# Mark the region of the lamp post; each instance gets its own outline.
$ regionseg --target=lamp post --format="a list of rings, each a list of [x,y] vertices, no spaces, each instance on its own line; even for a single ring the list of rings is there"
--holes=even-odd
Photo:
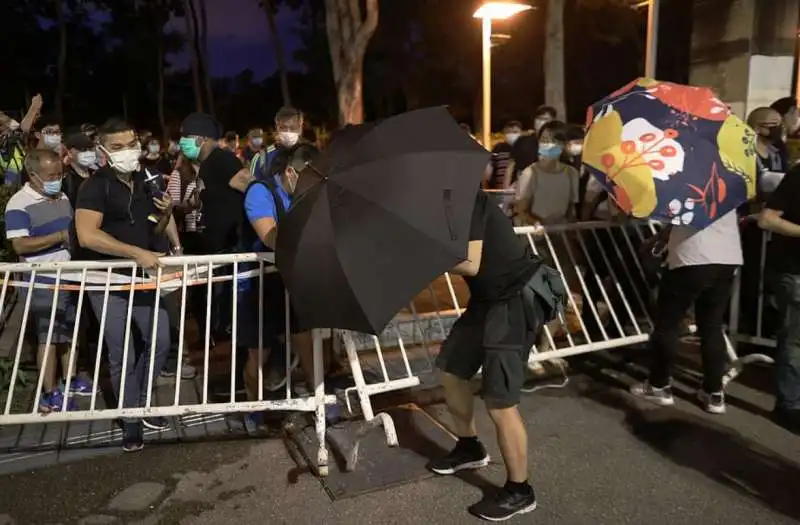
[[[660,0],[642,0],[633,7],[638,8],[647,7],[648,11],[647,22],[646,46],[645,69],[645,77],[650,78],[656,78],[656,72],[658,45],[658,30],[659,22]]]
[[[483,3],[473,16],[482,20],[482,86],[483,95],[482,140],[485,148],[490,149],[491,131],[491,51],[492,21],[506,19],[525,11],[532,9],[531,6],[513,1],[488,1]]]

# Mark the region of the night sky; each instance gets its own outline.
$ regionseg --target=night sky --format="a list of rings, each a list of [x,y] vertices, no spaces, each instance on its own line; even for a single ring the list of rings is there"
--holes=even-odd
[[[223,1],[207,2],[208,16],[209,58],[212,75],[216,77],[234,76],[248,68],[253,70],[257,79],[261,79],[275,72],[276,66],[265,11],[260,8],[255,0],[227,0]],[[292,60],[293,53],[302,45],[296,33],[300,20],[300,13],[285,9],[278,12],[277,23],[291,69],[299,69],[303,66]],[[169,57],[173,65],[179,69],[189,68],[188,54],[184,51],[181,55]],[[170,26],[183,33],[185,26],[183,19],[174,19]]]

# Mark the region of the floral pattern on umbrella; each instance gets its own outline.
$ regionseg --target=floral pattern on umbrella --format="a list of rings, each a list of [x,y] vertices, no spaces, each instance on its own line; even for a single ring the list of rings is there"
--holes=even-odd
[[[637,218],[651,218],[666,222],[703,228],[755,195],[755,133],[731,112],[729,108],[708,89],[656,81],[651,79],[637,79],[587,110],[587,132],[584,145],[583,163],[604,186],[622,210]]]

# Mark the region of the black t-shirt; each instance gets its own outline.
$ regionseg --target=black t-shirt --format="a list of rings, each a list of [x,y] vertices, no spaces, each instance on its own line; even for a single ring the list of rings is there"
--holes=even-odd
[[[201,162],[198,175],[205,187],[200,195],[202,205],[203,247],[206,254],[221,253],[235,250],[238,242],[238,230],[242,222],[243,214],[244,198],[242,194],[229,186],[230,181],[243,167],[242,163],[233,152],[220,148],[215,148],[206,159]]]
[[[532,253],[528,243],[514,232],[512,222],[492,200],[483,192],[479,192],[473,214],[469,241],[483,240],[483,246],[479,273],[472,277],[465,277],[471,296],[471,301],[490,302],[502,300],[522,288],[539,267],[540,262]]]
[[[154,230],[156,224],[150,217],[158,213],[153,202],[153,195],[145,180],[145,173],[141,171],[133,174],[133,191],[119,180],[115,171],[109,167],[102,167],[84,181],[78,193],[76,210],[85,209],[103,213],[101,230],[123,243],[149,250],[154,246],[157,237]],[[85,260],[113,259],[118,257],[94,252],[87,249],[81,249],[78,258]]]
[[[489,179],[488,183],[489,189],[502,189],[505,176],[511,156],[512,147],[507,142],[501,142],[496,145],[492,151],[491,163],[492,167],[492,173]]]
[[[88,180],[88,175],[85,177],[81,175],[70,165],[65,168],[65,172],[62,191],[68,198],[73,209],[77,207],[78,192],[84,181]]]
[[[520,173],[526,168],[538,160],[538,149],[539,147],[537,135],[525,135],[518,138],[512,147],[511,158],[514,162],[514,169],[511,179],[512,183],[516,181]]]
[[[147,168],[154,168],[159,172],[163,174],[167,174],[171,173],[172,169],[172,163],[169,157],[165,154],[161,155],[155,159],[151,159],[145,156],[140,159],[141,165]]]
[[[782,218],[792,223],[800,225],[800,168],[794,168],[788,172],[779,185],[769,198],[766,204],[767,208],[778,211],[783,212]],[[771,268],[776,272],[800,275],[800,238],[789,237],[773,233],[768,250],[768,262]]]

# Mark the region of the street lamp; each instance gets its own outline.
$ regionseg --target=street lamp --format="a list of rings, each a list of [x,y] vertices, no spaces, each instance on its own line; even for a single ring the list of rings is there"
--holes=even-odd
[[[658,45],[658,30],[659,22],[660,0],[643,0],[635,4],[634,8],[640,8],[647,7],[648,11],[646,45],[645,72],[645,77],[656,79],[656,69]]]
[[[514,1],[487,1],[480,6],[473,16],[482,20],[482,61],[483,95],[483,121],[482,138],[484,147],[490,150],[491,124],[491,49],[492,21],[510,18],[522,12],[532,9],[530,5]]]

